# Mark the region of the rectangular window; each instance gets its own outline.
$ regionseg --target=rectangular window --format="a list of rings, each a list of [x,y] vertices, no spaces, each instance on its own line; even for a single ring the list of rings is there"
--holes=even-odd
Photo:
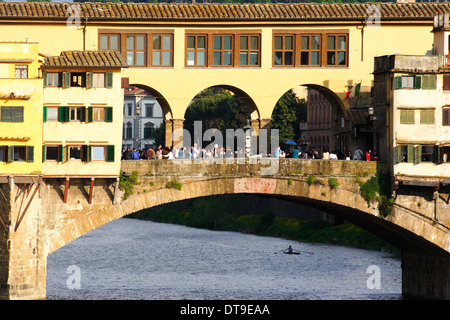
[[[450,90],[450,75],[447,74],[446,76],[444,73],[443,78],[443,90]]]
[[[284,35],[279,35],[274,37],[274,65],[279,66],[294,66],[294,36],[290,35],[282,36]]]
[[[18,79],[27,79],[28,77],[28,66],[26,65],[15,65],[15,78]]]
[[[441,148],[441,152],[440,150],[441,158],[441,162],[444,163],[450,163],[450,146],[444,146],[442,147]],[[0,160],[1,162],[1,157]]]
[[[394,89],[421,89],[422,87],[422,76],[416,75],[406,75],[402,76],[396,76],[394,82]],[[431,81],[427,80],[428,84],[431,83],[429,82]]]
[[[450,108],[448,107],[444,107],[442,110],[442,125],[445,126],[450,126]]]
[[[434,75],[423,75],[422,78],[423,78],[422,83],[422,88],[425,89],[436,89],[436,76]]]
[[[301,36],[301,40],[300,61],[300,65],[305,66],[318,66],[320,57],[320,35],[312,35],[310,36]]]
[[[22,107],[8,107],[2,106],[0,112],[0,121],[3,122],[14,122],[18,123],[20,122],[24,122],[24,108]]]
[[[52,146],[49,145],[45,146],[45,161],[61,161],[61,146]]]
[[[104,146],[91,146],[91,160],[96,161],[104,161],[106,156],[106,151]]]
[[[213,66],[232,66],[233,60],[233,36],[213,36]]]
[[[128,65],[133,66],[144,66],[145,64],[146,46],[145,35],[130,35],[126,37],[126,60]]]
[[[400,110],[400,123],[403,124],[413,124],[415,123],[414,114],[415,116],[415,111],[413,110]]]
[[[343,66],[347,65],[347,35],[326,35],[327,40],[326,42],[327,44],[326,57],[326,65],[331,66]]]
[[[186,39],[186,45],[187,43],[186,52],[186,66],[206,66],[206,41],[207,37],[204,35],[189,35]]]
[[[120,35],[116,34],[112,34],[108,35],[109,34],[102,34],[104,35],[100,35],[99,42],[99,46],[100,50],[120,50]]]
[[[59,87],[60,85],[60,73],[53,73],[50,72],[46,73],[46,86],[49,87]]]
[[[152,61],[151,66],[162,66],[166,67],[168,66],[172,66],[172,35],[153,35],[152,38],[152,54],[151,52]]]
[[[92,87],[97,88],[104,88],[105,86],[105,73],[92,73]]]
[[[92,110],[92,121],[97,121],[104,122],[106,118],[106,114],[105,109],[104,107],[93,107]]]
[[[420,110],[420,124],[434,124],[435,122],[435,111],[434,109],[432,110]]]
[[[46,121],[58,121],[59,119],[59,107],[46,107]]]
[[[433,155],[434,149],[435,149],[433,145],[421,145],[421,156],[420,158],[421,162],[433,162]]]
[[[146,109],[145,113],[147,118],[151,118],[153,117],[153,113],[154,105],[153,103],[146,103],[145,106],[145,111]]]
[[[71,72],[70,75],[70,87],[86,87],[86,73],[76,72]]]
[[[400,155],[399,162],[408,162],[408,146],[406,145],[401,145],[400,148]]]
[[[15,146],[11,148],[12,150],[12,158],[11,160],[15,162],[26,162],[27,156],[26,149],[28,149],[24,146]]]
[[[71,160],[81,160],[82,158],[82,150],[81,146],[67,146],[68,150],[68,159]]]
[[[259,35],[251,36],[243,35],[239,37],[239,66],[260,66],[260,39]]]
[[[70,121],[85,121],[85,107],[70,107]]]

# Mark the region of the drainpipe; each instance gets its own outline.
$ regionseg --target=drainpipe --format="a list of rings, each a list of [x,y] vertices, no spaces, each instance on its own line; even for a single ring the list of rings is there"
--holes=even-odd
[[[433,194],[433,199],[435,202],[434,219],[435,221],[439,221],[438,218],[438,205],[439,195],[438,188],[436,188]]]

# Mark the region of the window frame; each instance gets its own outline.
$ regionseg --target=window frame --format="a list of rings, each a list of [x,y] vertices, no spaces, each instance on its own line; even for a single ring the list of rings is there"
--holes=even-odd
[[[24,111],[25,111],[23,106],[0,106],[0,123],[24,123],[24,117],[25,119]],[[8,122],[4,120],[6,115],[6,114],[8,110],[10,114],[7,118]]]
[[[188,67],[207,67],[208,65],[208,35],[206,34],[186,34],[185,37],[185,66]],[[198,53],[203,53],[204,55],[204,64],[199,64],[198,61]],[[195,38],[194,39],[194,48],[189,48],[188,45],[189,41],[187,39],[191,37]],[[204,38],[204,48],[198,48],[199,44],[198,40],[200,37]],[[189,64],[190,59],[188,59],[188,53],[193,53],[194,55],[194,62],[193,64]]]
[[[272,66],[276,68],[290,67],[299,68],[331,68],[329,67],[338,68],[348,68],[350,59],[350,52],[349,47],[350,37],[350,33],[349,29],[336,29],[332,30],[324,29],[319,30],[305,29],[301,30],[295,29],[274,29],[272,32]],[[280,36],[294,36],[293,55],[293,65],[286,65],[284,62],[284,56],[281,64],[275,64],[275,51],[281,51],[275,48],[275,37]],[[309,48],[311,48],[311,39],[315,36],[319,36],[319,49],[311,50],[302,49],[302,37],[308,37]],[[335,51],[336,64],[327,64],[327,52]],[[319,60],[318,65],[311,65],[311,52],[318,52]],[[328,37],[332,37],[332,36],[336,37],[334,42],[335,44],[335,49],[329,51],[327,44]],[[344,64],[340,65],[337,64],[337,57],[339,52],[344,52],[345,54]],[[345,49],[339,49],[337,45],[339,37],[345,37]],[[308,65],[302,63],[302,52],[308,52]]]
[[[349,35],[347,34],[334,33],[332,34],[327,34],[324,38],[324,45],[326,42],[327,48],[322,50],[324,50],[323,58],[324,66],[329,67],[344,67],[348,66],[348,51],[349,53],[348,46],[349,48],[348,41]],[[331,53],[329,52],[335,53],[335,63],[333,64],[328,63],[328,53]],[[330,37],[335,37],[334,42],[335,48],[333,49],[329,49],[328,46],[328,38]],[[344,37],[345,39],[345,49],[342,49],[338,48],[339,41],[339,37]],[[344,64],[338,64],[338,59],[339,53],[342,53],[343,51],[345,55]]]
[[[184,54],[185,60],[185,67],[188,68],[261,68],[261,30],[185,30],[185,50]],[[240,55],[241,51],[253,52],[257,52],[258,56],[258,61],[257,65],[242,65],[240,62]],[[241,50],[240,43],[240,38],[247,36],[249,42],[251,37],[258,37],[258,50]],[[231,58],[231,65],[223,65],[223,52],[230,52]],[[214,52],[221,52],[222,61],[220,65],[214,64]],[[226,49],[223,47],[224,37],[231,36],[231,49]],[[198,64],[198,52],[205,52],[205,64],[203,65]],[[205,49],[198,49],[198,37],[205,37]],[[221,37],[221,49],[214,49],[214,37]],[[195,37],[195,48],[188,48],[188,37]],[[194,64],[187,64],[191,61],[188,57],[188,53],[194,53]]]
[[[413,109],[399,109],[399,120],[400,124],[408,125],[412,125],[415,124],[415,110]],[[411,114],[412,116],[412,121],[411,118]]]
[[[442,107],[442,126],[450,126],[450,106],[447,105]]]
[[[15,79],[28,79],[29,71],[28,65],[15,64],[15,71],[14,75]],[[18,73],[19,71],[19,75],[18,77]]]
[[[240,34],[236,37],[238,38],[236,42],[239,44],[238,53],[237,59],[239,67],[260,67],[261,63],[261,35],[257,34]],[[247,55],[247,63],[242,65],[241,60],[241,55],[244,51]],[[245,36],[247,39],[246,44],[247,42],[247,49],[240,48],[242,43],[241,41]],[[257,55],[257,63],[255,64],[251,64],[251,58],[252,54],[256,53]],[[251,46],[252,42],[252,38],[257,38],[257,49],[252,49]]]
[[[169,67],[173,66],[173,56],[174,52],[173,48],[174,44],[173,36],[169,34],[162,34],[154,33],[149,36],[150,39],[151,37],[150,51],[148,56],[150,60],[149,67]],[[164,37],[170,37],[170,49],[164,48]],[[160,46],[159,50],[154,48],[154,43],[155,37],[159,37],[160,39]],[[164,64],[164,53],[166,53],[169,52],[170,54],[170,60],[169,64]],[[159,60],[160,58],[160,63],[158,64],[157,65],[154,61],[154,53],[159,53],[160,55]]]
[[[148,38],[146,34],[141,34],[129,33],[131,34],[126,34],[125,40],[126,39],[125,45],[126,47],[124,58],[129,66],[138,67],[143,67],[147,65],[147,48]],[[143,53],[143,63],[141,64],[137,64],[137,54],[139,53]],[[144,42],[143,44],[143,48],[142,49],[138,49],[138,37],[142,37]],[[129,38],[133,38],[133,49],[129,49],[128,46],[128,40]],[[133,63],[128,62],[128,53],[133,53]]]
[[[295,52],[296,40],[296,35],[294,34],[284,34],[280,35],[278,34],[273,36],[273,46],[272,44],[273,49],[272,52],[273,66],[280,67],[295,67],[296,56]],[[286,40],[285,42],[286,37],[288,37],[292,38],[292,48],[290,49],[286,49]],[[278,37],[282,38],[282,43],[281,48],[275,48],[276,40],[277,36]],[[276,61],[275,57],[277,52],[281,53],[281,63],[276,65],[275,61]],[[291,53],[292,64],[286,64],[286,53]]]
[[[174,63],[174,29],[164,29],[160,30],[154,29],[98,29],[98,39],[97,46],[98,50],[112,50],[120,52],[127,61],[127,51],[134,51],[132,50],[127,50],[127,36],[144,36],[144,50],[136,50],[144,52],[144,65],[129,64],[129,67],[149,67],[168,68],[172,68]],[[161,63],[159,66],[153,62],[153,36],[161,36],[161,41],[163,36],[169,36],[170,38],[171,48],[162,52],[170,52],[170,65],[163,65],[163,54],[161,53]],[[102,36],[108,36],[108,43],[110,43],[110,36],[118,36],[119,38],[118,49],[100,49]],[[134,54],[134,62],[136,62],[136,54]],[[161,52],[161,50],[157,49],[155,51]],[[135,39],[135,49],[136,47],[136,37]]]
[[[432,109],[421,109],[420,112],[420,119],[419,123],[425,125],[434,125],[435,123],[435,110],[434,108]]]
[[[300,61],[299,62],[301,67],[316,67],[320,66],[322,57],[322,39],[321,41],[322,36],[319,34],[301,34],[300,36],[299,53],[300,57]],[[319,39],[318,43],[320,48],[316,49],[312,49],[311,47],[312,39],[313,37],[318,37]],[[313,52],[317,52],[318,56],[318,63],[316,64],[311,64],[311,55]],[[303,65],[302,60],[302,54],[305,52],[309,53],[308,54],[308,63]],[[302,40],[305,37],[309,38],[308,39],[308,48],[306,49],[302,48],[303,43]]]

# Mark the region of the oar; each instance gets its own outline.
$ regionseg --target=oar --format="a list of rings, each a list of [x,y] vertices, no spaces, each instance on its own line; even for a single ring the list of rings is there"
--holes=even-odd
[[[304,253],[313,254],[313,252],[299,251],[300,252]]]

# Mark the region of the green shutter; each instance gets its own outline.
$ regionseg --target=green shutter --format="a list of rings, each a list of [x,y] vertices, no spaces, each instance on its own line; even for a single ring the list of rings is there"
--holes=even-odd
[[[109,162],[114,162],[114,154],[115,150],[114,145],[107,145],[106,148],[106,161]]]
[[[27,162],[34,162],[34,146],[27,146]]]
[[[81,148],[81,160],[84,162],[88,162],[89,160],[89,158],[88,145],[82,145]]]
[[[82,74],[82,82],[81,86],[83,87],[87,87],[87,73],[85,72],[83,73]]]
[[[43,111],[43,122],[46,122],[47,120],[47,106],[44,106]]]
[[[59,151],[58,160],[59,161],[61,161],[61,163],[64,159],[64,146],[62,145],[60,145],[58,151]]]
[[[82,107],[81,110],[81,117],[80,121],[85,122],[86,120],[86,107]]]
[[[92,122],[93,120],[93,107],[88,107],[87,112],[87,122]]]
[[[9,154],[9,158],[8,156],[9,162],[14,162],[14,146],[9,146],[8,150]]]
[[[62,122],[69,122],[70,118],[70,107],[64,106],[60,106],[59,109],[59,121]]]
[[[417,75],[414,78],[414,88],[417,89],[421,89],[421,83],[422,77]]]
[[[401,145],[398,145],[393,148],[394,155],[393,156],[394,164],[400,163],[401,161]]]
[[[422,88],[425,89],[435,89],[436,87],[436,76],[434,75],[423,75],[423,81]]]
[[[87,83],[86,87],[88,88],[92,88],[93,86],[93,72],[88,72],[87,75]]]
[[[112,88],[113,86],[113,73],[111,72],[107,72],[106,75],[106,88]]]
[[[45,162],[46,160],[46,145],[43,145],[42,148],[42,162]]]
[[[441,164],[440,149],[440,145],[435,145],[433,148],[433,163],[437,164]]]
[[[47,87],[47,72],[45,71],[42,72],[43,82],[43,87]]]
[[[415,145],[414,148],[414,163],[415,165],[420,163],[421,161],[421,150],[422,152],[421,147],[423,146],[419,145]]]
[[[414,145],[407,145],[407,162],[410,163],[414,163]]]
[[[106,122],[113,122],[113,108],[111,107],[106,107],[105,114],[105,118]]]
[[[402,87],[402,78],[401,76],[397,76],[396,78],[395,76],[395,89],[401,89]]]
[[[63,87],[65,88],[69,88],[70,86],[70,72],[63,72]]]

